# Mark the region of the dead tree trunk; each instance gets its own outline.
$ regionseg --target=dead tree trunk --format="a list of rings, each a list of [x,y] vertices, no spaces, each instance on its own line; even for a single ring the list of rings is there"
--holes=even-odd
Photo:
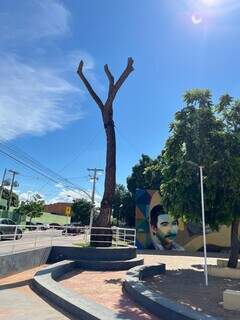
[[[94,226],[99,227],[110,227],[111,221],[112,203],[115,192],[116,182],[116,145],[115,130],[113,116],[113,103],[117,93],[120,88],[128,77],[130,73],[134,70],[133,65],[133,59],[128,57],[128,62],[125,69],[117,81],[115,82],[112,74],[107,65],[103,66],[109,82],[108,96],[105,103],[103,103],[90,84],[86,78],[83,73],[83,61],[80,62],[77,73],[84,84],[89,93],[96,103],[100,109],[102,116],[103,123],[106,135],[107,146],[106,157],[105,180],[103,199],[102,198],[100,212],[98,219],[94,222]],[[102,237],[98,236],[99,237],[91,237],[91,244],[95,246],[111,245],[111,241],[109,241],[109,237],[103,236]],[[93,232],[96,234],[99,232],[95,229]],[[97,242],[99,241],[105,241],[103,242]]]

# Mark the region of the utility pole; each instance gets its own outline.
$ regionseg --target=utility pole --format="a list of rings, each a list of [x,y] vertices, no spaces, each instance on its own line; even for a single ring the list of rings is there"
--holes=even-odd
[[[204,196],[203,179],[203,169],[204,167],[200,165],[199,168],[200,172],[200,176],[201,194],[201,198],[202,214],[202,218],[203,234],[204,252],[204,265],[205,283],[207,287],[208,285],[208,276],[207,261],[207,257],[206,240],[206,235],[205,218],[205,213],[204,200]]]
[[[5,168],[2,180],[0,194],[0,201],[2,199],[2,195],[3,191],[4,183],[6,175],[7,169]]]
[[[95,196],[96,182],[98,179],[97,174],[99,173],[103,173],[104,171],[105,170],[96,168],[90,169],[88,168],[89,174],[90,177],[93,182],[93,186],[91,200],[91,208],[90,221],[89,225],[90,229],[91,230],[93,222],[94,214],[95,200]],[[91,172],[93,172],[93,175],[91,175]]]
[[[7,210],[8,212],[11,205],[12,195],[12,193],[15,180],[15,177],[18,173],[19,175],[19,173],[13,170],[9,170],[9,171],[12,175],[12,178],[10,192],[7,206]]]

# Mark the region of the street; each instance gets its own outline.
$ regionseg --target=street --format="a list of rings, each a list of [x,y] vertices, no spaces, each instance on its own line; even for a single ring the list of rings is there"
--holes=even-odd
[[[62,235],[62,230],[48,229],[50,230],[38,231],[27,231],[23,232],[22,238],[18,240],[4,240],[0,241],[0,255],[3,255],[21,251],[33,249],[39,247],[49,246],[54,245],[70,245],[74,242],[79,242],[79,241],[83,242],[85,236],[84,234],[71,236],[73,235]]]

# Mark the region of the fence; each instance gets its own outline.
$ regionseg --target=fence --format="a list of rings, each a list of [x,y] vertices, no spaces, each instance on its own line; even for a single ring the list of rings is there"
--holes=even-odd
[[[88,225],[83,227],[75,226],[51,226],[51,227],[43,225],[14,225],[0,224],[0,255],[3,255],[36,248],[48,246],[58,245],[86,247],[90,245],[91,237],[98,246],[103,246],[130,247],[135,246],[136,236],[136,229],[114,227],[110,228],[94,227],[91,230]]]

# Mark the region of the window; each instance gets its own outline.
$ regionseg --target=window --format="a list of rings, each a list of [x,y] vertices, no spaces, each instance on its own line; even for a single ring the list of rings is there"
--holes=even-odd
[[[15,225],[15,222],[13,220],[9,219],[7,221],[8,226],[9,225]]]

